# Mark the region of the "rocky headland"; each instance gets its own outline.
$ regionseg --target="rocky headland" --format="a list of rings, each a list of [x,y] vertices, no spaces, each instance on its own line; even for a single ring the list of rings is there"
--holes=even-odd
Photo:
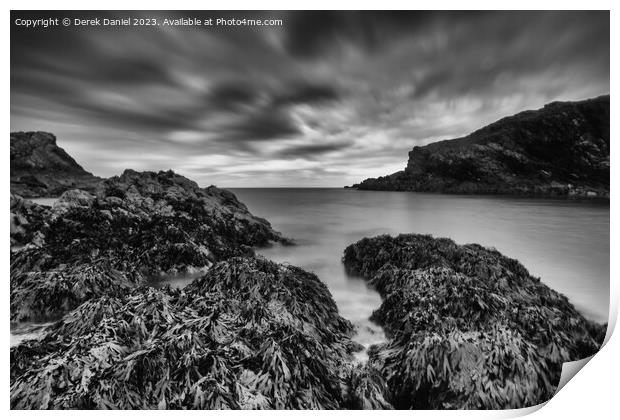
[[[552,397],[559,381],[563,363],[591,356],[599,349],[607,329],[584,318],[563,295],[552,290],[530,274],[520,263],[497,252],[474,244],[458,246],[452,240],[412,234],[366,238],[346,248],[343,261],[348,270],[365,278],[382,295],[383,303],[373,314],[373,318],[386,329],[389,341],[372,349],[368,369],[376,369],[387,382],[386,398],[396,409],[502,409],[532,406],[546,401]]]
[[[436,142],[422,147],[415,147],[409,153],[409,159],[405,170],[387,176],[367,179],[350,187],[362,190],[381,190],[473,194],[502,194],[534,196],[609,198],[610,189],[610,96],[606,95],[592,99],[576,102],[553,102],[536,111],[526,111],[500,120],[461,138]]]
[[[10,170],[11,192],[22,197],[55,197],[67,190],[76,188],[92,192],[97,184],[101,179],[86,171],[63,149],[57,145],[56,137],[52,134],[44,132],[15,132],[10,134]]]

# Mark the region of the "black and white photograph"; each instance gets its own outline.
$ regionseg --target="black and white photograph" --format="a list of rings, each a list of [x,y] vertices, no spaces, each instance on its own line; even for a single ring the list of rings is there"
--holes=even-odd
[[[541,406],[554,397],[567,375],[566,364],[595,357],[616,324],[610,286],[610,10],[10,10],[10,256],[4,270],[9,272],[10,410],[513,410]]]

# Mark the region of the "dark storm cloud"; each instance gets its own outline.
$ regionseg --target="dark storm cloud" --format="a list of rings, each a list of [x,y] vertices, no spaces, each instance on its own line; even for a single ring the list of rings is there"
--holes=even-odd
[[[53,28],[34,30],[11,25],[11,125],[13,130],[51,130],[83,166],[101,175],[113,175],[128,166],[155,170],[164,165],[196,177],[199,182],[229,185],[279,185],[285,173],[288,185],[340,185],[401,169],[412,146],[463,135],[499,118],[526,109],[537,108],[552,100],[575,100],[609,93],[609,12],[601,12],[319,12],[12,12],[11,18],[69,17],[195,17],[282,18],[282,27]]]
[[[435,24],[437,20],[451,21],[464,13],[460,12],[397,11],[310,11],[291,14],[291,29],[287,32],[286,45],[289,52],[295,56],[304,57],[314,57],[319,56],[343,42],[354,44],[368,51],[379,49],[383,44],[404,33],[421,32],[425,28]],[[480,12],[465,12],[472,17]]]
[[[233,111],[245,106],[254,104],[259,97],[259,92],[254,86],[242,81],[238,81],[236,82],[224,82],[216,86],[209,92],[208,99],[214,107],[224,110],[228,110]]]
[[[241,108],[255,106],[262,97],[264,107],[283,108],[295,105],[311,105],[328,103],[339,99],[340,94],[337,88],[324,83],[301,81],[296,81],[292,83],[286,83],[276,89],[266,86],[253,85],[247,81],[240,80],[236,81],[225,81],[213,87],[208,94],[208,99],[214,107],[227,110],[237,110]]]
[[[430,54],[425,54],[425,58],[433,63],[433,72],[428,72],[415,83],[417,98],[436,92],[446,95],[461,95],[471,92],[477,92],[482,95],[502,84],[509,84],[520,78],[542,79],[551,76],[545,72],[562,73],[562,66],[568,66],[573,74],[582,71],[591,72],[598,81],[609,72],[609,35],[608,14],[593,12],[542,12],[535,14],[528,12],[512,12],[510,20],[498,20],[487,14],[467,16],[467,20],[454,24],[454,34],[449,43]]]
[[[292,86],[288,86],[279,94],[274,97],[274,104],[278,106],[286,105],[307,104],[317,104],[329,102],[337,100],[340,96],[336,88],[326,85],[302,83],[297,84]]]
[[[339,94],[336,88],[325,84],[303,81],[297,81],[290,83],[285,83],[275,88],[239,80],[240,81],[225,81],[212,87],[207,95],[208,106],[214,111],[229,112],[235,115],[233,120],[217,129],[220,141],[225,141],[229,143],[237,141],[245,142],[270,140],[288,137],[294,137],[302,132],[292,115],[292,108],[299,105],[318,106],[325,105],[338,99]]]
[[[590,67],[604,73],[609,71],[609,15],[605,12],[480,12],[476,11],[442,12],[413,11],[409,12],[332,12],[319,11],[294,16],[295,25],[287,32],[286,45],[289,53],[300,58],[320,60],[324,57],[341,54],[357,49],[371,56],[389,48],[398,40],[411,39],[410,47],[419,44],[419,48],[413,48],[397,68],[392,68],[390,72],[407,71],[425,67],[427,62],[434,64],[431,71],[410,82],[415,88],[415,96],[422,97],[441,88],[452,96],[492,85],[497,78],[526,75],[565,65],[572,66],[582,60],[594,60]]]
[[[133,59],[129,58],[122,61],[122,65],[118,65],[119,63],[108,61],[101,63],[100,71],[96,74],[101,81],[112,81],[116,83],[140,83],[169,81],[169,75],[164,67],[161,63],[147,60],[143,58]]]
[[[248,115],[226,128],[222,140],[227,141],[239,140],[248,141],[263,141],[277,139],[284,137],[294,136],[300,133],[298,126],[287,113],[276,109],[266,109],[254,114]]]
[[[277,153],[282,157],[297,157],[301,156],[312,157],[342,150],[349,148],[353,143],[349,141],[347,142],[343,142],[327,144],[305,144],[287,147]]]

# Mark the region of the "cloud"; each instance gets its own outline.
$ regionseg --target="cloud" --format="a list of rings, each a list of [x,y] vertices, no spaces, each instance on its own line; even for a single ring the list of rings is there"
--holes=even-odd
[[[226,11],[166,12],[13,12],[11,18],[69,17],[198,17],[281,18],[284,25],[275,27],[55,28],[35,31],[11,24],[11,130],[47,130],[55,133],[61,145],[87,169],[101,176],[117,174],[129,164],[139,169],[169,167],[196,179],[199,183],[232,186],[324,185],[339,186],[359,181],[360,176],[376,176],[404,166],[411,147],[466,134],[504,116],[559,100],[576,100],[608,93],[610,62],[609,11],[584,12],[538,11],[454,12],[407,11],[261,12]],[[298,169],[282,166],[282,161],[294,161]]]
[[[369,52],[380,49],[393,40],[404,34],[422,32],[436,22],[438,18],[444,21],[451,21],[455,12],[444,12],[440,13],[421,11],[308,11],[304,12],[295,12],[290,15],[291,26],[286,38],[286,46],[290,54],[303,58],[319,58],[330,51],[353,47]],[[469,12],[471,16],[477,12]]]
[[[259,99],[259,92],[251,85],[242,81],[230,82],[226,81],[215,86],[209,93],[208,99],[209,101],[215,109],[230,111],[235,111],[245,106],[252,105]]]
[[[301,157],[312,158],[318,155],[324,155],[333,152],[345,150],[351,146],[353,142],[349,141],[348,142],[328,143],[324,144],[318,143],[314,143],[304,144],[286,147],[278,152],[278,155],[282,157]]]
[[[286,87],[281,93],[275,95],[273,99],[274,106],[280,106],[304,104],[318,104],[331,102],[339,99],[340,95],[335,87],[324,84],[314,84],[303,82]]]
[[[240,140],[249,141],[264,141],[275,140],[280,138],[294,136],[301,133],[299,128],[291,117],[285,112],[275,109],[267,108],[256,113],[245,116],[237,122],[226,127],[222,133],[222,141],[229,141]]]
[[[277,140],[277,139],[294,137],[302,133],[301,127],[293,116],[293,108],[302,105],[318,107],[328,104],[340,98],[337,89],[326,84],[312,83],[297,80],[281,84],[276,87],[256,82],[252,83],[241,81],[226,81],[212,86],[207,96],[208,107],[214,112],[222,112],[230,114],[224,124],[219,124],[213,129],[217,132],[219,141],[231,143],[241,141],[245,147],[245,142]]]

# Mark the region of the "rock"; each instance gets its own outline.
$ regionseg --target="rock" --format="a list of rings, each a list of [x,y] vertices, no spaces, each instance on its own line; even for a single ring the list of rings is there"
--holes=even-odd
[[[149,172],[139,172],[127,170],[119,177],[113,177],[99,184],[96,194],[99,201],[105,201],[101,207],[113,210],[121,209],[145,219],[164,219],[168,218],[179,219],[179,226],[185,226],[189,232],[196,226],[203,225],[210,232],[202,232],[206,235],[215,235],[219,238],[206,245],[219,259],[238,254],[243,246],[259,246],[274,242],[289,242],[273,229],[267,220],[252,215],[244,204],[239,201],[233,193],[213,186],[201,188],[194,182],[171,171]]]
[[[97,264],[83,264],[68,266],[62,266],[48,271],[18,272],[11,275],[11,320],[16,322],[25,321],[44,321],[56,318],[73,309],[85,301],[102,296],[123,296],[131,292],[137,285],[135,277],[113,269],[108,264],[101,262]]]
[[[11,279],[21,279],[11,283],[12,320],[26,320],[33,311],[24,294],[61,293],[62,286],[47,284],[61,281],[59,276],[47,276],[48,272],[62,272],[62,278],[68,282],[81,281],[75,267],[106,262],[110,268],[134,279],[131,283],[136,285],[155,275],[203,270],[217,262],[233,256],[250,256],[254,254],[253,247],[286,240],[265,220],[254,216],[231,193],[212,187],[201,189],[193,182],[172,172],[137,172],[129,170],[120,175],[101,182],[94,195],[78,190],[65,191],[52,210],[50,216],[36,219],[36,223],[29,224],[27,233],[17,232],[24,224],[18,216],[12,217],[16,239],[44,238],[37,243],[11,254]],[[40,305],[52,305],[46,310],[50,313],[60,313],[72,309],[92,295],[78,295],[74,298],[65,299],[61,296],[51,296]],[[105,282],[95,290],[105,294],[107,289],[115,296],[119,289]]]
[[[39,245],[42,239],[40,233],[40,231],[45,223],[45,219],[49,217],[50,212],[47,207],[38,205],[29,200],[24,199],[20,196],[12,194],[10,196],[10,234],[11,246],[23,246],[29,243]]]
[[[610,128],[610,97],[608,95],[579,102],[554,102],[537,111],[526,111],[500,120],[465,137],[433,143],[423,147],[414,147],[409,154],[409,160],[405,170],[384,177],[367,179],[352,188],[374,190],[416,191],[467,194],[507,194],[537,196],[564,196],[609,198]]]
[[[379,370],[372,364],[367,364],[351,370],[350,376],[346,380],[348,386],[347,399],[345,404],[347,408],[357,410],[393,409],[392,405],[387,401],[386,397],[388,393],[387,383]]]
[[[96,177],[82,168],[76,161],[57,145],[56,138],[53,134],[42,132],[15,132],[10,134],[10,164],[11,192],[24,197],[55,197],[69,189],[76,188],[93,191],[100,178]]]
[[[79,208],[84,209],[90,208],[94,204],[96,197],[88,193],[88,192],[76,189],[65,191],[53,206],[52,211],[55,216],[58,216],[70,210]]]
[[[472,244],[460,246],[448,239],[435,239],[428,235],[411,235],[366,238],[346,248],[343,260],[347,269],[364,277],[382,296],[383,302],[372,318],[386,328],[389,342],[376,348],[369,359],[387,380],[389,401],[396,409],[490,409],[523,408],[544,402],[553,396],[560,378],[563,363],[592,356],[602,344],[605,328],[585,319],[564,296],[551,289],[532,276],[518,261],[506,257],[494,250]]]
[[[375,373],[353,373],[352,354],[346,349],[351,346],[352,325],[338,315],[336,306],[326,286],[314,275],[295,267],[281,265],[259,258],[235,258],[220,263],[182,290],[142,288],[126,295],[93,299],[83,304],[52,326],[42,338],[25,342],[11,349],[11,407],[15,409],[223,409],[327,409],[352,408],[349,402],[379,406],[367,398],[382,383]]]

